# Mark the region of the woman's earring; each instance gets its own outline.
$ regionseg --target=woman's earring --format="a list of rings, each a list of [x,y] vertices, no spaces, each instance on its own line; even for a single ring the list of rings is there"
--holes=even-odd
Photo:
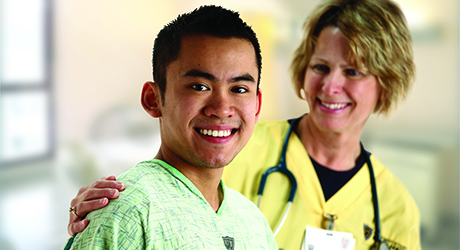
[[[306,99],[306,95],[304,89],[300,89],[300,94],[301,98],[305,100]]]

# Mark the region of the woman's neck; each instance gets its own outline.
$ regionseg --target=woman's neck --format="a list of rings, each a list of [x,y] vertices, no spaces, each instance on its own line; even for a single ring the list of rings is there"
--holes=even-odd
[[[300,121],[297,129],[300,139],[311,158],[320,164],[330,169],[338,171],[344,171],[352,169],[355,165],[356,160],[360,154],[360,145],[359,143],[361,131],[343,132],[335,132],[322,129],[317,126],[307,113]]]

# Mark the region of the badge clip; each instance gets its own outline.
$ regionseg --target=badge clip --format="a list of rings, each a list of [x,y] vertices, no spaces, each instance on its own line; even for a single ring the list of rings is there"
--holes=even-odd
[[[337,215],[329,214],[324,214],[325,219],[326,219],[324,223],[324,228],[327,230],[333,231],[335,226],[335,220],[338,218]]]

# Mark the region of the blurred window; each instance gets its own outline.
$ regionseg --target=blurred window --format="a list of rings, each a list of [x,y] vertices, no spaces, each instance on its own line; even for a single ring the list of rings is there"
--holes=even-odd
[[[3,166],[15,163],[49,157],[53,153],[52,107],[50,63],[50,43],[51,39],[50,0],[0,0],[0,165]]]

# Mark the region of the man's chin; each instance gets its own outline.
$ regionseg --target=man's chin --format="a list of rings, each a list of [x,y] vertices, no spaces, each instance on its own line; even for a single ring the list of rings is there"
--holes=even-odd
[[[230,157],[217,157],[213,159],[207,159],[200,162],[203,163],[199,165],[202,165],[204,167],[208,168],[219,169],[224,167],[230,164],[230,163],[234,158],[237,155]]]
[[[232,160],[214,160],[210,161],[202,162],[201,166],[208,168],[219,169],[224,167],[228,165],[231,161]]]
[[[192,154],[193,156],[193,161],[198,165],[208,168],[219,169],[224,167],[231,163],[232,160],[236,157],[239,152],[239,150],[237,151],[233,151],[232,153],[228,154],[224,154],[223,152],[208,151],[205,153],[201,152],[200,154]],[[212,154],[211,156],[212,152],[214,152],[213,156]]]

